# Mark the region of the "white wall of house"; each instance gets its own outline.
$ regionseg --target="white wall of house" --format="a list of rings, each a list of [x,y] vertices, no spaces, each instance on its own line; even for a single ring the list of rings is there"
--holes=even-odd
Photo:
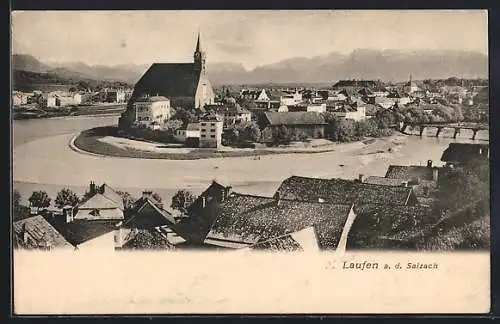
[[[110,231],[110,232],[102,235],[95,238],[82,243],[77,246],[77,249],[82,251],[109,252],[114,252],[115,248],[115,231]]]
[[[326,112],[326,103],[322,103],[324,104],[308,105],[307,108],[307,112],[315,112],[322,113]]]
[[[266,89],[262,89],[262,90],[257,98],[258,101],[269,101],[270,99],[265,90]]]
[[[210,147],[217,148],[221,146],[222,141],[223,121],[207,120],[209,121],[201,120],[200,123],[200,147]]]
[[[164,101],[144,102],[136,102],[134,103],[136,115],[135,121],[140,124],[153,129],[159,129],[163,125],[164,121],[170,119],[171,115],[171,109],[169,99]]]

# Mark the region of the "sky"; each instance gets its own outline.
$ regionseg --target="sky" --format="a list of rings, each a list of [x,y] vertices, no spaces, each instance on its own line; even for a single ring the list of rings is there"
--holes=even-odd
[[[36,11],[12,12],[12,52],[16,54],[31,54],[43,62],[81,62],[92,65],[147,64],[154,62],[191,62],[197,33],[201,31],[201,45],[207,53],[207,62],[227,62],[240,63],[248,69],[295,57],[310,57],[326,55],[332,52],[347,54],[356,49],[395,50],[411,51],[416,50],[462,50],[488,53],[487,11],[477,10],[366,11],[287,11],[273,11]]]

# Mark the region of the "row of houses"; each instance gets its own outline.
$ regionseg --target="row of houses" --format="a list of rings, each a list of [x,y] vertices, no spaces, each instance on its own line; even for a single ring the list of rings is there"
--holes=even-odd
[[[56,107],[75,106],[84,103],[100,102],[111,103],[123,103],[127,101],[131,94],[130,90],[116,89],[110,89],[106,88],[98,92],[61,91],[63,90],[47,92],[37,91],[30,92],[12,91],[12,106],[20,106],[30,104],[37,104],[43,107]]]
[[[271,197],[260,196],[234,192],[231,186],[214,180],[202,194],[187,207],[186,214],[179,218],[175,217],[147,191],[127,209],[119,194],[107,184],[99,186],[91,182],[87,199],[76,206],[66,206],[61,213],[33,216],[13,223],[14,244],[19,248],[48,250],[59,248],[84,250],[93,249],[116,251],[135,249],[177,250],[192,249],[201,249],[287,251],[308,250],[336,251],[348,249],[399,248],[412,248],[416,240],[437,221],[430,208],[442,176],[452,166],[467,162],[473,157],[490,158],[488,145],[452,143],[443,154],[442,160],[446,165],[436,166],[429,160],[426,165],[390,165],[384,177],[360,175],[357,179],[315,178],[300,176],[291,176],[282,182]]]

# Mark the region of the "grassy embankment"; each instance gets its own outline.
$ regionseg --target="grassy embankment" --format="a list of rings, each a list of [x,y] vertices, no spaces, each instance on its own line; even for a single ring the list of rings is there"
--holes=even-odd
[[[206,148],[200,149],[194,148],[191,152],[185,153],[155,152],[147,151],[131,148],[124,148],[102,142],[98,139],[108,136],[118,137],[117,131],[116,127],[111,126],[109,127],[101,127],[93,128],[82,132],[75,138],[74,145],[80,150],[96,154],[117,157],[137,158],[158,159],[185,160],[193,160],[210,158],[233,157],[257,156],[275,154],[308,153],[324,153],[333,151],[333,149],[300,150],[292,148],[282,149],[284,150],[268,149],[238,150],[232,151],[220,151],[216,149],[210,149]]]

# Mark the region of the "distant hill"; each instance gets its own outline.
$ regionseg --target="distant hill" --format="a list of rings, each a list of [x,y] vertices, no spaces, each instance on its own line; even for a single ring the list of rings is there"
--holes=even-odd
[[[241,63],[208,63],[207,69],[210,79],[214,85],[231,84],[297,83],[332,83],[341,79],[378,79],[386,81],[401,81],[408,80],[410,73],[414,80],[423,79],[444,79],[454,76],[461,78],[488,78],[488,56],[477,52],[459,51],[419,51],[409,52],[394,50],[379,51],[367,49],[358,49],[346,55],[336,52],[310,58],[297,57],[283,60],[273,64],[262,65],[248,72]],[[13,69],[27,71],[52,73],[64,79],[82,79],[123,81],[134,85],[144,72],[149,68],[150,64],[137,65],[131,64],[126,64],[114,66],[92,66],[79,62],[52,64],[41,62],[32,56],[23,54],[14,54],[12,62]]]

